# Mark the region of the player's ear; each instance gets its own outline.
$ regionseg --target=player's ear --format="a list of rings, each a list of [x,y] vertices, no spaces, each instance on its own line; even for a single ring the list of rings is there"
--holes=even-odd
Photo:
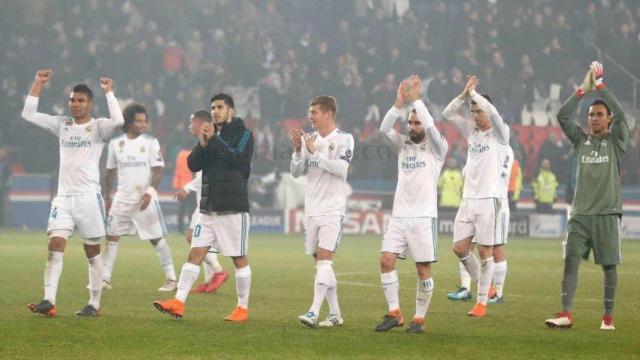
[[[232,117],[234,116],[235,110],[234,108],[230,108],[229,110],[230,112],[230,116]]]

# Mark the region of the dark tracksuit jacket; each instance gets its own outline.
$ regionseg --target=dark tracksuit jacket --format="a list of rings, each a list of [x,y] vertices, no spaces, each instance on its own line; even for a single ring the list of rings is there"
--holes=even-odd
[[[200,213],[219,212],[232,213],[249,212],[248,189],[248,184],[254,147],[254,140],[252,132],[246,128],[241,118],[233,117],[229,123],[224,123],[219,134],[210,138],[206,147],[196,144],[187,159],[189,169],[194,172],[202,170],[202,183],[200,207]]]

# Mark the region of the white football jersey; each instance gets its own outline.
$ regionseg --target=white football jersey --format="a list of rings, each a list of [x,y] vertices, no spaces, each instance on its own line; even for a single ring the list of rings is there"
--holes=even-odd
[[[315,154],[309,154],[303,138],[302,149],[300,153],[293,152],[290,168],[294,177],[301,176],[306,169],[308,182],[305,197],[305,216],[332,215],[345,215],[347,198],[350,194],[350,188],[346,180],[349,166],[353,156],[354,140],[351,134],[336,129],[324,138],[316,132],[312,134],[316,148]]]
[[[202,171],[198,171],[197,173],[196,171],[194,178],[188,183],[183,187],[186,192],[187,190],[187,193],[192,192],[196,192],[196,210],[199,211],[200,200],[201,196],[202,178]]]
[[[457,98],[452,101],[444,111],[443,115],[455,123],[463,135],[467,137],[468,145],[467,160],[462,172],[464,180],[463,198],[506,198],[511,166],[513,162],[513,152],[509,145],[509,129],[491,103],[478,93],[474,93],[472,98],[489,117],[491,122],[491,128],[485,131],[476,128],[472,119],[461,114],[460,108],[465,102]]]
[[[126,133],[111,140],[108,149],[107,163],[106,165],[107,169],[117,169],[118,179],[118,184],[116,193],[113,197],[124,202],[135,203],[139,202],[142,196],[151,184],[152,173],[151,170],[154,167],[164,167],[164,162],[159,143],[157,139],[147,134],[143,134],[133,139],[128,138]]]
[[[418,100],[415,104],[418,118],[426,129],[425,141],[418,144],[411,141],[408,136],[399,134],[392,126],[400,114],[398,109],[394,107],[389,110],[381,125],[380,130],[393,144],[398,154],[398,179],[395,193],[392,213],[392,217],[430,217],[437,218],[437,183],[444,161],[448,147],[446,141],[434,126],[433,121],[422,101]],[[428,115],[429,119],[425,119]]]
[[[76,124],[72,118],[67,116],[54,116],[37,112],[39,97],[27,96],[22,114],[24,119],[50,132],[59,138],[59,147],[60,163],[57,195],[61,196],[70,195],[77,195],[91,193],[99,193],[101,189],[100,183],[99,162],[106,140],[110,138],[116,129],[123,125],[124,121],[121,110],[113,92],[109,92],[106,96],[111,118],[102,118],[92,119],[84,124]]]

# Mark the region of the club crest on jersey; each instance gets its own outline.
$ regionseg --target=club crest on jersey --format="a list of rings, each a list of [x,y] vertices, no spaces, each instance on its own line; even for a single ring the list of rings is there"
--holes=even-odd
[[[86,127],[85,130],[86,133],[90,133],[92,131],[92,127],[90,125]]]
[[[145,147],[143,146],[141,146],[140,151],[142,153],[146,152],[145,151]]]
[[[333,149],[334,151],[336,147],[334,143],[331,143],[329,147],[329,150],[333,151]]]
[[[73,125],[73,120],[68,118],[64,121],[65,126],[69,126]]]
[[[426,144],[424,144],[420,146],[420,150],[422,151],[426,151]]]
[[[607,146],[607,142],[606,139],[604,140],[602,140],[601,145],[603,146]]]

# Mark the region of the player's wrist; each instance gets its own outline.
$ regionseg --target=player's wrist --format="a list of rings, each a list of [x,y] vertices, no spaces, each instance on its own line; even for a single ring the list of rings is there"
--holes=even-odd
[[[575,95],[578,97],[583,97],[585,94],[587,92],[580,87],[579,86],[576,90]]]
[[[595,88],[599,90],[606,88],[606,84],[604,82],[602,77],[595,79]]]
[[[149,186],[145,192],[145,194],[149,194],[150,196],[154,197],[154,198],[158,196],[157,190],[152,186]]]

